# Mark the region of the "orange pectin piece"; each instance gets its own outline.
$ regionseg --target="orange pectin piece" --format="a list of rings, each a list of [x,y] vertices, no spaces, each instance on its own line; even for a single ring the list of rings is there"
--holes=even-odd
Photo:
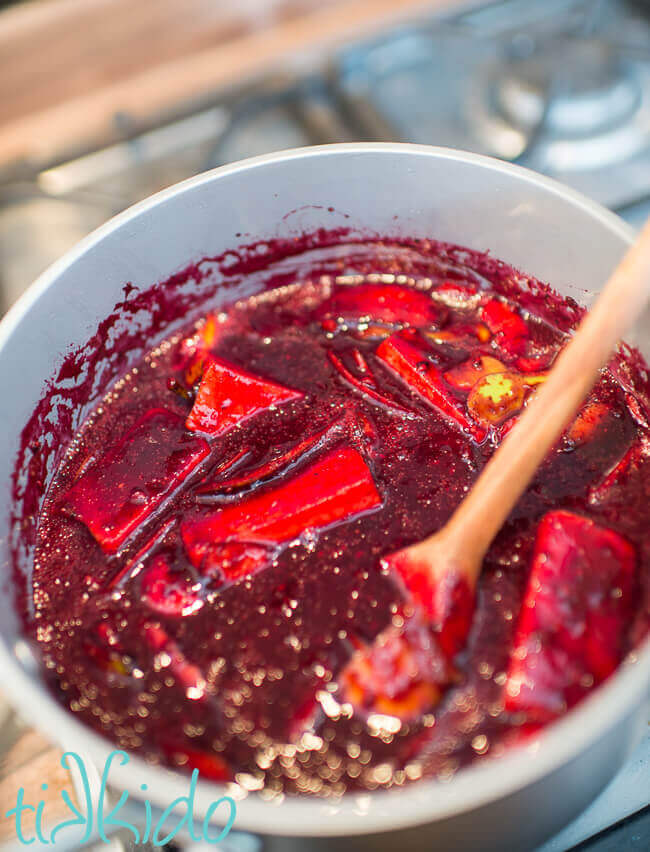
[[[480,422],[490,425],[497,425],[521,409],[525,398],[526,386],[517,374],[506,372],[488,374],[478,381],[470,393],[468,400],[468,408],[473,417]]]
[[[528,388],[544,382],[546,378],[546,374],[530,375],[524,375],[513,372],[506,371],[491,373],[484,376],[473,386],[468,398],[468,410],[476,420],[487,425],[498,425],[513,415],[519,412],[523,406]]]
[[[209,313],[204,324],[200,330],[200,336],[206,348],[210,349],[214,344],[216,339],[217,327],[216,319],[214,315]]]
[[[592,438],[594,434],[605,422],[608,417],[612,415],[612,411],[610,406],[603,402],[595,401],[590,401],[581,409],[566,433],[566,437],[572,445],[582,445],[588,442]]]
[[[484,323],[479,322],[477,323],[453,325],[447,328],[441,329],[424,329],[422,332],[426,338],[435,344],[459,344],[471,348],[475,339],[484,344],[491,339],[491,333],[489,329]]]
[[[469,359],[445,373],[444,378],[451,386],[459,390],[468,391],[483,377],[490,374],[503,372],[507,369],[504,364],[497,359],[490,356],[478,356]]]

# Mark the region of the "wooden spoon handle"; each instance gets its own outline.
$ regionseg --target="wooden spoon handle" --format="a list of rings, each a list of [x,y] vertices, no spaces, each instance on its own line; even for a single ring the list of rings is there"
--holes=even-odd
[[[650,298],[650,219],[611,277],[590,312],[585,316],[573,337],[558,357],[547,380],[537,391],[534,398],[484,469],[471,491],[458,508],[445,528],[445,538],[452,551],[462,552],[479,572],[482,559],[489,546],[546,455],[559,438],[597,380],[599,371],[608,361],[616,344],[632,326]]]

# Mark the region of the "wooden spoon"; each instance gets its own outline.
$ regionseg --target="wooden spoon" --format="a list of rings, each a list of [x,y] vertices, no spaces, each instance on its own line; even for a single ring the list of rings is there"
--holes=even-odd
[[[607,364],[617,343],[635,322],[650,298],[650,220],[611,276],[596,302],[556,361],[548,377],[485,467],[471,490],[442,529],[424,540],[394,553],[383,560],[384,565],[396,572],[425,608],[422,614],[437,634],[440,649],[449,661],[464,644],[473,618],[475,588],[485,555],[492,541],[549,451],[561,436],[598,378],[600,369]],[[378,654],[382,655],[385,672],[410,665],[414,670],[418,667],[399,630],[391,626],[379,636],[373,645],[356,654],[343,674],[344,691],[350,693],[349,684],[363,680],[367,690],[380,692],[386,684],[375,684],[380,678],[375,664]],[[392,655],[390,666],[386,661],[387,654]]]
[[[481,571],[482,562],[490,544],[533,477],[537,469],[572,419],[598,378],[600,369],[607,364],[617,343],[636,321],[650,298],[650,219],[636,241],[612,274],[594,305],[556,361],[548,377],[483,470],[471,490],[442,529],[426,539],[386,558],[386,562],[403,574],[425,572],[434,586],[454,585],[450,578],[464,581],[472,594]]]

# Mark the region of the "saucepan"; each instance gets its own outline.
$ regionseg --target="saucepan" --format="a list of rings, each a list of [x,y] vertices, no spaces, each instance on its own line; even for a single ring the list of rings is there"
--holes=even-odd
[[[47,689],[38,660],[20,633],[11,551],[12,475],[25,424],[44,394],[44,386],[71,347],[81,346],[124,298],[125,284],[145,290],[202,257],[218,255],[242,242],[341,227],[362,233],[431,237],[489,251],[587,305],[631,241],[631,231],[617,217],[569,189],[526,170],[467,153],[416,145],[350,144],[296,150],[255,158],[206,173],[166,190],[126,211],[92,234],[42,275],[0,324],[0,397],[2,408],[0,438],[0,668],[2,688],[20,713],[49,737],[88,756],[95,766],[102,767],[113,746],[66,711]],[[575,817],[611,779],[639,741],[646,723],[650,685],[650,645],[644,644],[608,682],[529,744],[514,748],[503,756],[460,771],[448,782],[422,780],[395,791],[347,794],[336,801],[298,796],[273,805],[254,793],[238,803],[235,827],[282,838],[278,848],[305,848],[306,838],[323,848],[422,849],[531,849]],[[148,800],[163,808],[188,791],[187,775],[148,765],[134,757],[124,766],[113,763],[111,784],[138,799],[146,783]],[[201,817],[224,790],[216,784],[200,780],[195,797],[195,815]],[[633,342],[650,358],[650,317],[640,317]]]

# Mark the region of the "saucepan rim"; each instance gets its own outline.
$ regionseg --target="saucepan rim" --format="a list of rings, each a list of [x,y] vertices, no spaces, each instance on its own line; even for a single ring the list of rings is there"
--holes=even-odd
[[[514,747],[504,756],[462,769],[450,781],[420,780],[397,790],[349,793],[336,800],[307,797],[287,797],[280,803],[266,801],[254,793],[237,803],[236,828],[293,836],[336,836],[389,831],[443,819],[484,806],[532,784],[576,758],[647,701],[650,688],[650,637],[628,658],[618,671],[577,707],[542,731],[530,744]],[[621,240],[621,250],[632,241],[633,231],[615,215],[579,193],[537,173],[484,156],[446,148],[400,143],[348,143],[294,149],[251,158],[198,175],[164,190],[122,212],[80,242],[40,276],[0,322],[0,351],[7,343],[14,330],[46,290],[54,286],[64,271],[102,240],[144,212],[157,207],[198,186],[274,163],[337,156],[368,154],[453,160],[506,174],[557,197],[563,203],[579,208]],[[6,695],[23,717],[66,749],[75,750],[101,768],[115,746],[81,722],[55,700],[36,671],[28,669],[4,640],[0,640],[0,671]],[[132,755],[127,765],[112,762],[110,784],[141,798],[140,784],[146,783],[148,800],[163,808],[188,791],[187,774],[153,766]],[[200,779],[195,792],[195,815],[203,816],[212,802],[224,794],[225,786]]]

